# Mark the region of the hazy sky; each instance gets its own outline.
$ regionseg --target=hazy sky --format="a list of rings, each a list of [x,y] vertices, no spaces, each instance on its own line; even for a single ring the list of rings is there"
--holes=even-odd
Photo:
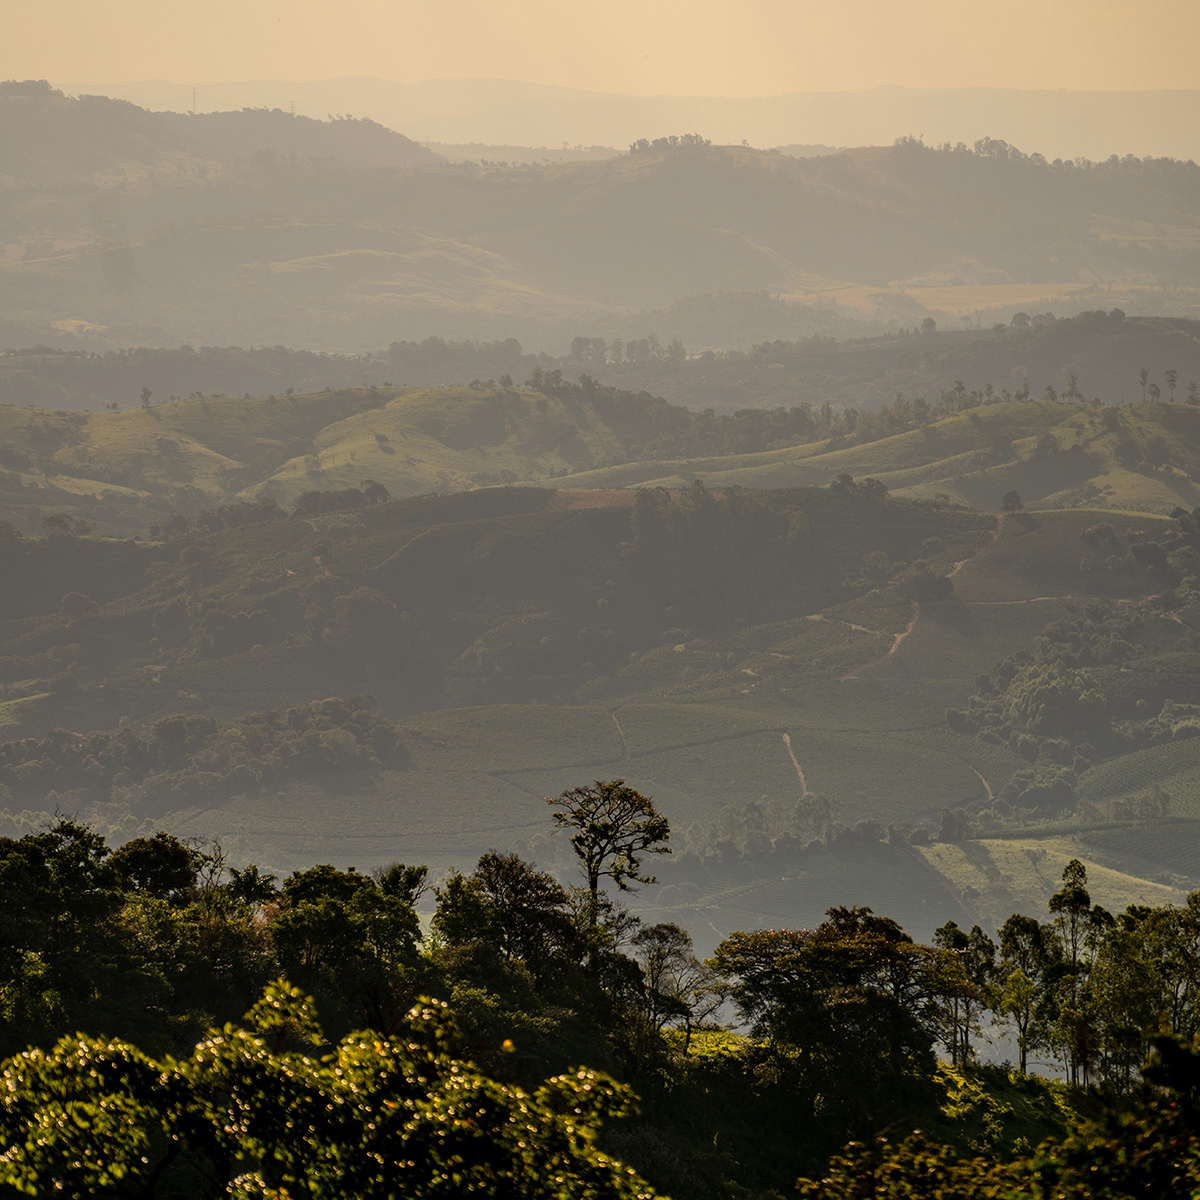
[[[926,88],[968,86],[1089,89],[1193,88],[1200,86],[1194,49],[1200,44],[1200,0],[1011,0],[982,4],[966,0],[553,0],[211,0],[183,5],[154,0],[60,0],[52,4],[17,3],[8,7],[0,53],[0,77],[110,83],[155,78],[195,84],[246,79],[308,80],[366,74],[408,83],[434,78],[502,78],[626,93],[745,96],[797,91],[859,90],[889,84]]]

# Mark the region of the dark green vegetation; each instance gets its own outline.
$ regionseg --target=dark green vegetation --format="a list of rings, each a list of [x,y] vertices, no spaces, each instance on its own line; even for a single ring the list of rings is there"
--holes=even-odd
[[[355,858],[380,836],[397,849],[410,839],[437,864],[536,832],[532,816],[560,773],[636,761],[640,772],[677,777],[667,794],[688,800],[688,820],[712,816],[732,797],[735,773],[790,804],[800,784],[781,738],[809,702],[809,687],[887,649],[890,632],[907,620],[907,602],[880,594],[858,612],[808,619],[867,591],[864,556],[904,562],[932,553],[945,571],[985,538],[991,519],[928,504],[893,503],[869,488],[714,496],[699,484],[677,496],[646,491],[615,506],[563,508],[562,493],[518,488],[368,505],[364,495],[305,502],[307,511],[289,517],[268,503],[167,523],[160,540],[132,542],[59,530],[7,542],[3,655],[9,736],[34,735],[9,747],[6,805],[13,811],[78,810],[109,823],[194,819],[259,851],[281,803],[299,840],[288,850],[272,835],[271,862],[340,827]],[[730,752],[720,773],[702,785],[705,745]],[[935,741],[954,743],[936,708],[927,713]],[[948,778],[973,779],[955,752],[943,759]],[[379,700],[380,722],[362,701],[325,700],[371,693]],[[998,762],[990,745],[979,761]]]
[[[1015,1196],[1037,1195],[1038,1170],[1070,1183],[1098,1131],[1072,1131],[1080,1111],[1110,1122],[1111,1153],[1168,1131],[1176,1170],[1192,1170],[1194,1121],[1138,1093],[1137,1073],[1154,1034],[1167,1057],[1159,1081],[1188,1093],[1193,1059],[1169,1038],[1193,1035],[1200,1013],[1193,962],[1200,933],[1200,893],[1182,907],[1132,907],[1116,918],[1091,900],[1082,863],[1070,862],[1049,905],[1051,921],[1012,915],[995,943],[976,925],[969,934],[948,921],[925,946],[867,908],[832,907],[816,929],[732,933],[705,964],[676,923],[644,924],[587,884],[569,889],[516,854],[485,853],[469,876],[450,874],[435,891],[436,909],[422,936],[415,907],[428,890],[427,869],[395,863],[368,876],[322,864],[292,873],[284,882],[158,832],[111,851],[94,831],[70,821],[19,840],[0,839],[0,1052],[8,1052],[0,1095],[0,1190],[5,1194],[160,1197],[349,1195],[617,1197],[654,1194],[622,1161],[676,1200],[773,1200],[800,1174],[819,1174],[846,1140],[923,1128],[945,1146],[852,1151],[810,1195],[854,1195],[885,1158],[890,1186],[935,1164],[945,1179],[1004,1178]],[[566,792],[556,801],[585,879],[653,882],[639,856],[665,847],[670,832],[652,802],[616,780]],[[1022,1073],[975,1065],[981,1017],[988,1008],[1017,1034]],[[1137,1155],[1106,1183],[1122,1196],[1162,1167],[1163,1148]],[[1026,1053],[1044,1050],[1061,1060],[1073,1083],[1051,1085],[1024,1074]],[[722,998],[732,998],[751,1033],[733,1036],[710,1022]]]
[[[923,332],[920,313],[911,313],[901,335],[854,339],[788,335],[741,349],[671,357],[664,346],[643,354],[637,343],[607,343],[602,339],[578,339],[564,365],[566,374],[583,369],[602,382],[629,390],[646,390],[692,408],[728,412],[738,408],[790,406],[801,400],[815,407],[856,408],[862,417],[891,406],[899,393],[911,403],[922,397],[932,405],[946,392],[958,403],[964,392],[989,397],[1013,394],[1098,398],[1109,404],[1146,400],[1152,383],[1162,400],[1197,403],[1195,382],[1200,380],[1200,322],[1179,318],[1126,316],[1106,299],[1079,297],[1079,305],[1104,305],[1070,318],[1056,319],[1047,313],[1019,311],[995,325],[981,312],[982,326]]]
[[[80,1038],[62,1042],[50,1056],[30,1052],[11,1064],[4,1101],[4,1141],[10,1146],[0,1167],[0,1185],[7,1194],[42,1194],[50,1186],[73,1196],[285,1197],[326,1194],[360,1197],[458,1197],[465,1194],[565,1199],[581,1196],[646,1200],[654,1194],[635,1174],[595,1148],[596,1134],[603,1119],[626,1112],[627,1094],[609,1080],[585,1069],[549,1080],[532,1094],[489,1077],[463,1058],[454,1024],[438,1005],[419,1005],[387,1036],[351,1033],[318,1060],[312,1048],[324,1040],[309,1002],[281,982],[269,987],[241,1026],[215,1031],[186,1058],[156,1062],[120,1040]]]
[[[400,337],[519,337],[528,344],[565,346],[581,327],[604,337],[643,338],[649,330],[699,346],[848,330],[857,319],[793,308],[788,329],[759,293],[809,295],[864,286],[887,294],[863,311],[871,328],[919,324],[925,309],[888,284],[978,286],[982,294],[963,309],[995,307],[986,290],[997,284],[1029,285],[1029,295],[1115,286],[1099,304],[1155,284],[1193,290],[1200,282],[1197,222],[1200,169],[1170,160],[1047,163],[986,138],[975,148],[937,150],[912,142],[803,159],[748,148],[666,143],[610,160],[510,167],[429,164],[427,151],[366,121],[310,122],[281,113],[153,114],[118,101],[66,98],[42,83],[7,84],[0,92],[1,157],[10,183],[0,229],[7,261],[0,265],[0,343],[29,345],[55,337],[82,338],[84,346],[251,344],[362,352]]]
[[[1073,1163],[1148,1128],[1190,1163],[1191,1127],[1131,1093],[1160,1013],[1182,1037],[1195,1033],[1196,864],[1188,849],[1200,824],[1200,696],[1194,694],[1200,518],[1185,505],[1166,515],[1118,511],[1116,503],[1188,500],[1196,408],[1152,402],[1119,408],[959,394],[853,418],[805,409],[701,416],[541,369],[530,390],[498,386],[185,401],[99,416],[9,411],[14,483],[33,496],[34,460],[126,472],[146,430],[167,441],[100,505],[8,509],[0,602],[1,831],[37,833],[4,843],[5,1048],[44,1047],[15,1065],[12,1124],[52,1132],[9,1159],[38,1180],[71,1168],[80,1194],[217,1194],[239,1173],[243,1195],[303,1195],[297,1183],[366,1195],[435,1193],[444,1152],[483,1186],[534,1191],[544,1183],[544,1144],[514,1133],[513,1111],[555,1112],[559,1073],[585,1062],[639,1093],[643,1116],[569,1130],[552,1122],[552,1150],[606,1194],[622,1194],[597,1144],[676,1197],[777,1197],[853,1138],[920,1128],[954,1149],[879,1149],[834,1165],[833,1189],[859,1187],[867,1172],[969,1176],[957,1155],[982,1153],[1010,1195],[1035,1195],[1051,1162],[1062,1190],[1077,1186]],[[515,486],[391,500],[393,460],[525,464],[543,421],[553,427],[538,452],[563,489]],[[1050,1055],[1076,1091],[973,1067],[984,1009],[1012,1031],[1021,1066]],[[749,492],[691,462],[650,456],[697,445],[719,453],[726,472],[809,471],[824,485]],[[119,1111],[127,1157],[81,1148],[56,1108],[80,1061],[96,1066],[70,1122],[99,1130]],[[591,476],[676,471],[673,488],[582,490],[584,455],[611,462]],[[1081,462],[1107,477],[1109,510],[1075,509],[1061,483]],[[322,1024],[280,991],[242,1025],[205,1038],[207,1026],[237,1020],[279,974],[315,998]],[[741,1039],[709,1028],[721,979],[754,1035]],[[1070,1103],[1107,1120],[1089,1086],[1119,1105],[1108,1132],[1065,1133]],[[644,882],[634,921],[603,897],[603,879]],[[940,472],[983,497],[996,516],[932,495]],[[371,1151],[414,1165],[403,1180],[367,1175]],[[423,994],[451,1004],[458,1032],[437,1016],[404,1016]],[[411,1081],[425,1029],[436,1043],[419,1089]],[[152,516],[142,538],[87,529],[89,514],[115,531]],[[631,788],[654,795],[661,812],[622,807]],[[384,1060],[374,1085],[360,1075],[363,1046]],[[543,797],[560,793],[564,830],[550,828]],[[1048,1133],[1067,1137],[1066,1150],[1027,1151]],[[564,887],[577,857],[592,888]],[[274,1010],[299,1042],[262,1027]],[[653,860],[671,820],[676,853]],[[309,1137],[279,1137],[300,1111]],[[562,793],[574,780],[620,779]]]

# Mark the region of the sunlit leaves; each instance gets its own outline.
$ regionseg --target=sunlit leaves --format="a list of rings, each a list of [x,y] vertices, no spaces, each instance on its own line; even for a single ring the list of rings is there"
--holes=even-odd
[[[138,1179],[137,1192],[148,1195],[182,1152],[215,1182],[210,1194],[270,1200],[309,1195],[373,1198],[485,1196],[635,1198],[652,1194],[634,1174],[595,1149],[600,1121],[628,1112],[632,1094],[599,1073],[583,1070],[551,1080],[533,1095],[488,1078],[454,1053],[458,1033],[444,1005],[426,1000],[411,1010],[403,1027],[392,1039],[361,1033],[344,1038],[334,1052],[318,1057],[319,1029],[308,998],[282,982],[272,985],[240,1026],[212,1032],[186,1061],[156,1063],[121,1043],[64,1040],[49,1054],[32,1051],[5,1064],[0,1102],[0,1183],[30,1194],[110,1195],[130,1176]]]

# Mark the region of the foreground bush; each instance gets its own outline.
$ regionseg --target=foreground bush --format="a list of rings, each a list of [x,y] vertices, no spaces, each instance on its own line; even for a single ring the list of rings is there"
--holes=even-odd
[[[454,1053],[455,1028],[443,1004],[419,1003],[392,1037],[353,1033],[324,1055],[312,1005],[299,991],[281,982],[272,984],[241,1026],[214,1031],[185,1059],[153,1060],[123,1041],[64,1037],[49,1054],[32,1049],[5,1062],[0,1090],[0,1193],[94,1197],[226,1196],[280,1200],[303,1196],[346,1196],[364,1200],[464,1196],[636,1200],[654,1195],[634,1173],[595,1148],[600,1122],[628,1111],[631,1093],[598,1073],[582,1070],[550,1080],[532,1094],[487,1077]]]

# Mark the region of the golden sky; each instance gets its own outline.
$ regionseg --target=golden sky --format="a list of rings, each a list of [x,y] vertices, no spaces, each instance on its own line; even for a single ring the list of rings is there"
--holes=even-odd
[[[1195,88],[1199,86],[1200,0],[738,0],[321,0],[202,0],[186,4],[149,0],[65,0],[41,4],[20,0],[8,8],[0,51],[0,78],[45,78],[54,83],[113,83],[154,78],[192,84],[255,79],[312,80],[350,75],[373,76],[409,83],[441,78],[499,78],[635,94],[749,96],[798,91],[855,91],[879,86],[1110,89]]]

